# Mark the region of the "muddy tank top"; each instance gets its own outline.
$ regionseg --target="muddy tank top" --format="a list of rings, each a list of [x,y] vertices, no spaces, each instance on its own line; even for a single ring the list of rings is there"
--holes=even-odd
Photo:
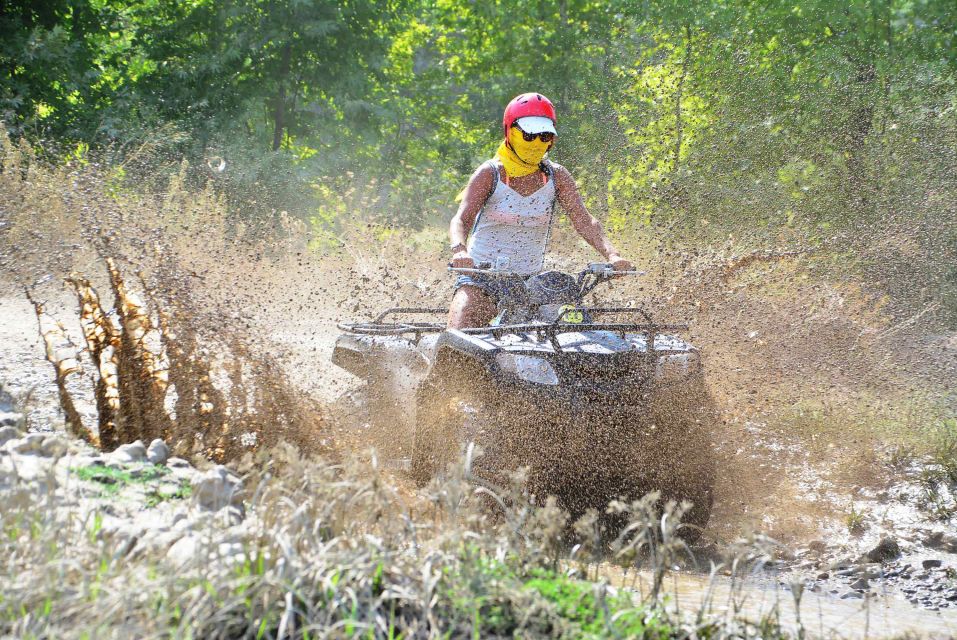
[[[491,194],[477,216],[468,240],[467,246],[469,254],[477,263],[486,262],[498,269],[514,271],[524,275],[538,274],[542,269],[555,207],[556,194],[552,168],[546,167],[547,182],[531,195],[523,196],[516,192],[499,177],[499,166],[491,163],[496,172],[496,184]]]

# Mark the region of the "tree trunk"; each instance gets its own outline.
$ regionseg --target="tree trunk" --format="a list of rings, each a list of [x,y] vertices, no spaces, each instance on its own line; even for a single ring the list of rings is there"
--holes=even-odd
[[[285,83],[289,73],[291,52],[291,45],[288,43],[283,46],[281,56],[281,60],[278,78],[278,90],[275,104],[274,119],[274,132],[272,150],[277,151],[281,146],[283,135],[286,125],[285,121],[286,93]]]

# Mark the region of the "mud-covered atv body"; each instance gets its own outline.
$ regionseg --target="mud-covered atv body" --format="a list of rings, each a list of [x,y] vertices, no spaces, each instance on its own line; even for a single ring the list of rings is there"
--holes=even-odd
[[[510,472],[527,466],[531,492],[538,496],[555,495],[574,518],[592,507],[603,513],[610,499],[635,498],[658,489],[665,499],[688,500],[695,504],[686,517],[688,538],[695,538],[710,516],[714,475],[711,429],[716,415],[703,379],[698,350],[676,334],[686,326],[656,324],[644,310],[629,308],[587,308],[580,301],[590,290],[613,275],[608,265],[591,265],[578,278],[551,271],[528,279],[500,304],[500,313],[491,326],[456,330],[434,323],[396,320],[441,310],[390,308],[372,322],[339,325],[346,331],[337,341],[332,362],[369,381],[370,389],[399,433],[406,427],[415,434],[410,453],[412,477],[421,485],[443,471],[470,440],[485,450],[473,467],[475,475],[487,484],[502,486]],[[603,317],[618,317],[616,322],[599,322]]]

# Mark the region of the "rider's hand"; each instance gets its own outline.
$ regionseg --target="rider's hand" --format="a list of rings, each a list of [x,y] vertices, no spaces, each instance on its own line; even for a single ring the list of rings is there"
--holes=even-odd
[[[633,270],[633,266],[630,261],[622,258],[619,255],[613,254],[607,257],[614,271],[629,271]]]
[[[463,250],[453,254],[452,259],[452,267],[457,268],[473,268],[475,267],[473,259],[469,255],[467,251]]]

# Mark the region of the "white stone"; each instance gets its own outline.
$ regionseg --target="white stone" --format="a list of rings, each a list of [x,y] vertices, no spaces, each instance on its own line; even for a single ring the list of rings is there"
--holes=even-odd
[[[149,461],[155,465],[161,465],[166,464],[170,452],[169,448],[163,440],[159,439],[154,439],[151,443],[147,451],[147,457]]]
[[[175,469],[189,468],[191,467],[190,463],[186,460],[178,457],[172,457],[167,459],[166,463],[168,467]]]
[[[56,457],[60,457],[66,454],[68,450],[68,442],[62,437],[55,435],[48,435],[43,440],[40,446],[39,453],[45,456]]]
[[[139,440],[132,443],[122,445],[110,454],[112,460],[123,464],[146,461],[147,457],[147,453],[145,445]]]
[[[125,557],[137,546],[138,538],[134,536],[121,538],[112,555],[112,560],[118,560]]]
[[[199,560],[199,540],[196,536],[190,535],[186,535],[175,542],[167,551],[166,557],[175,568],[182,569]]]
[[[32,433],[26,435],[18,441],[10,441],[9,446],[11,450],[22,455],[26,455],[42,453],[42,446],[45,438],[45,434],[37,433]]]
[[[233,562],[243,562],[246,558],[244,546],[242,544],[235,542],[227,542],[219,544],[217,549],[218,557],[228,563]]]
[[[242,502],[241,490],[243,485],[240,480],[229,473],[225,466],[219,465],[209,471],[192,483],[192,492],[194,501],[202,510],[217,511],[227,506],[233,506],[241,508]]]
[[[189,533],[182,530],[167,530],[165,531],[151,531],[143,537],[143,543],[152,550],[157,552],[166,553],[181,539]]]
[[[19,433],[18,429],[13,426],[4,426],[0,428],[0,445],[4,444],[11,440],[18,438]]]
[[[0,411],[0,426],[5,427],[18,427],[23,421],[23,414],[9,411]]]

